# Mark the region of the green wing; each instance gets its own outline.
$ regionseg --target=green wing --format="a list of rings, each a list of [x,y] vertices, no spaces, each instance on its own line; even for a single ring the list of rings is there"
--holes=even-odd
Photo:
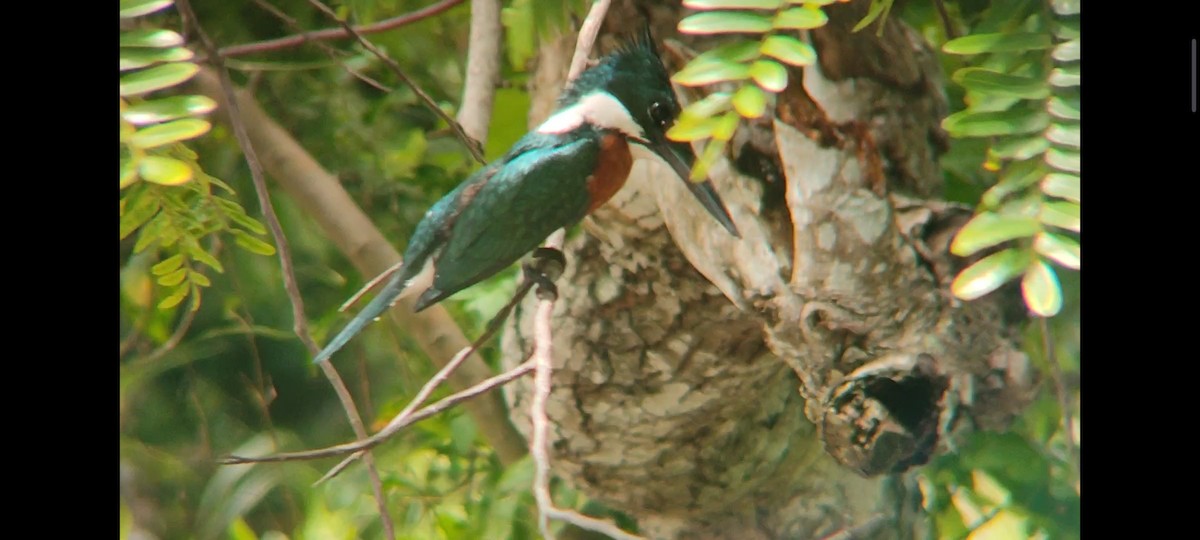
[[[594,171],[599,155],[599,137],[589,129],[570,137],[557,137],[561,142],[532,149],[513,157],[489,179],[458,217],[451,233],[435,264],[437,272],[432,291],[421,299],[423,304],[431,304],[489,277],[515,262],[535,248],[556,229],[572,225],[584,217],[590,201],[586,178]]]

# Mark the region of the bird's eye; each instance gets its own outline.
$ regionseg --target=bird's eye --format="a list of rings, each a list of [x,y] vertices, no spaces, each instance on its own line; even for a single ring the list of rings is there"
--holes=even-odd
[[[661,102],[653,102],[650,107],[648,112],[652,121],[664,128],[668,127],[672,123],[673,119],[670,109]]]

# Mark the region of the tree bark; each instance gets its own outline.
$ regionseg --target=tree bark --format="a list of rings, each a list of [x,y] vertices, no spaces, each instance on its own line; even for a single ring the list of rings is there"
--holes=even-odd
[[[568,262],[554,316],[554,380],[547,412],[554,426],[551,436],[553,472],[587,495],[637,518],[642,533],[654,538],[817,538],[841,532],[859,537],[912,538],[924,528],[912,469],[947,448],[951,439],[973,428],[1001,429],[1030,401],[1035,382],[1027,359],[1016,346],[1012,301],[1001,295],[963,304],[948,294],[949,282],[966,263],[947,254],[949,242],[971,210],[937,200],[943,178],[937,159],[947,142],[939,126],[946,109],[942,77],[933,53],[917,33],[891,18],[877,37],[875,27],[852,33],[869,1],[825,7],[831,21],[808,37],[818,52],[819,66],[790,71],[790,85],[778,97],[773,116],[740,129],[730,160],[721,160],[710,173],[744,237],[736,240],[707,215],[668,168],[638,163],[622,192],[592,216],[564,247]],[[648,1],[614,1],[600,43],[609,47],[647,13],[656,36],[680,41],[683,49],[707,50],[716,41],[679,36],[674,29],[685,10]],[[564,80],[573,37],[544,43],[534,81],[533,125],[545,117]],[[532,299],[521,307],[505,330],[502,350],[510,367],[526,359],[532,348]],[[529,380],[505,388],[515,426],[528,435]],[[673,71],[683,60],[663,53]]]

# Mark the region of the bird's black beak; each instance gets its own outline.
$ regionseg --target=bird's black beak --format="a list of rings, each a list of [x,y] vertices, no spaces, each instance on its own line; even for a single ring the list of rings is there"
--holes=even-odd
[[[690,144],[683,142],[677,142],[663,139],[650,142],[650,148],[669,164],[679,177],[707,211],[730,233],[737,238],[741,237],[725,206],[716,191],[711,181],[706,179],[702,182],[696,182],[689,180],[691,170],[696,158]]]

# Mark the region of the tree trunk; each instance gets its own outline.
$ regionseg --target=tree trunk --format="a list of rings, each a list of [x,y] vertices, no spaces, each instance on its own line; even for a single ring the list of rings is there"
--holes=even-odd
[[[921,534],[920,495],[910,472],[968,428],[1002,429],[1032,396],[1033,374],[1013,338],[1017,325],[1003,295],[963,304],[950,297],[948,283],[967,262],[950,257],[947,244],[971,211],[937,200],[944,179],[937,161],[947,142],[938,124],[946,111],[942,77],[932,50],[917,33],[891,18],[877,37],[876,26],[852,34],[869,1],[828,6],[829,24],[810,35],[820,66],[790,71],[790,86],[779,95],[773,116],[740,129],[730,160],[720,161],[710,174],[744,237],[735,240],[704,212],[669,169],[638,163],[624,189],[564,246],[568,262],[554,316],[554,378],[548,408],[553,472],[590,497],[638,518],[642,533],[654,538],[817,538],[844,531],[860,537],[909,538]],[[681,36],[673,29],[685,10],[646,1],[615,1],[598,46],[605,51],[648,12],[656,37],[679,40],[663,54],[672,71],[685,61],[668,50],[709,49],[714,41]],[[575,36],[543,44],[534,81],[533,125],[546,116],[564,80]],[[503,347],[509,366],[525,360],[532,349],[533,300],[529,298],[506,328]],[[527,435],[529,380],[506,388],[514,424]]]

